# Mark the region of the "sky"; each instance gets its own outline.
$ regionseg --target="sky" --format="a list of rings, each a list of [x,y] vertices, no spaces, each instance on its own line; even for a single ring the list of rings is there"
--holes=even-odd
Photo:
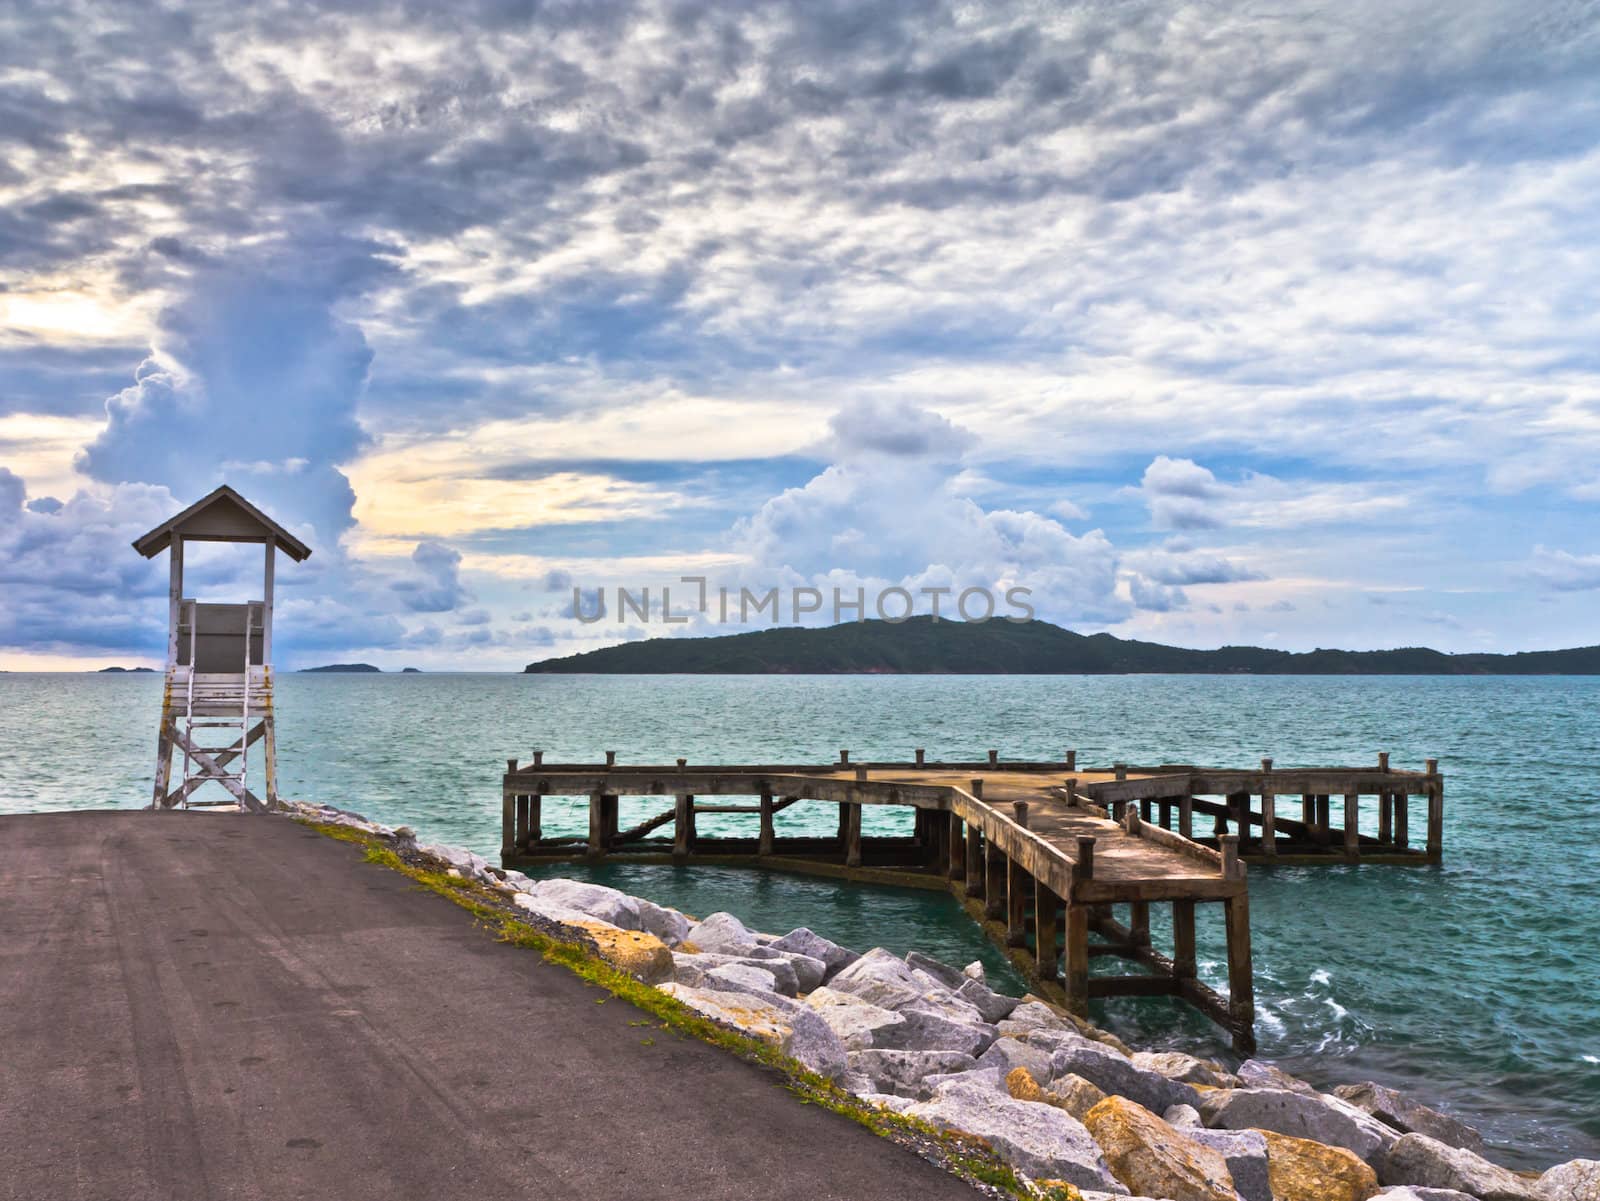
[[[616,0],[459,0],[455,4],[11,1],[0,12],[0,669],[160,665],[165,642],[166,565],[136,556],[131,540],[226,481],[315,548],[306,564],[280,564],[276,644],[280,666],[358,659],[391,668],[500,670],[629,638],[727,633],[792,621],[796,597],[862,597],[865,615],[1021,588],[1033,615],[1074,629],[1188,645],[1523,650],[1600,643],[1600,15],[1593,0],[1014,4],[777,0],[750,6]],[[191,561],[188,592],[205,600],[259,595],[259,556],[225,547]],[[721,590],[779,591],[782,609],[720,615]]]

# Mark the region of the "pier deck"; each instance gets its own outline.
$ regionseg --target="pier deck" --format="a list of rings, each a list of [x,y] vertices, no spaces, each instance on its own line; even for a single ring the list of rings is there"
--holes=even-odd
[[[618,1200],[670,1197],[954,1201],[975,1195],[965,1184],[842,1117],[795,1101],[770,1074],[699,1041],[630,1024],[642,1015],[533,953],[494,941],[460,908],[384,868],[363,863],[357,849],[280,819],[130,811],[0,816],[0,1199],[67,1201],[272,1201],[301,1197],[370,1201],[477,1197]]]
[[[502,789],[502,863],[524,867],[561,858],[601,859],[615,855],[676,862],[747,863],[892,883],[936,884],[953,890],[1040,990],[1081,1015],[1095,996],[1173,996],[1194,1006],[1227,1030],[1241,1054],[1255,1048],[1246,857],[1272,862],[1432,862],[1439,856],[1443,785],[1431,760],[1425,773],[1391,770],[1384,754],[1376,767],[1275,769],[1269,759],[1249,773],[1180,766],[1079,770],[1074,752],[1059,762],[1002,762],[995,751],[979,762],[932,763],[919,750],[913,762],[852,764],[845,750],[837,763],[822,765],[632,765],[609,752],[603,765],[508,761]],[[1226,996],[1199,980],[1196,955],[1196,906],[1220,906],[1228,972]],[[838,804],[838,836],[778,835],[777,815],[801,800]],[[588,837],[544,837],[540,819],[544,796],[589,797]],[[909,808],[915,815],[911,837],[864,836],[861,811],[870,804]],[[671,797],[673,806],[627,829],[620,827],[620,797]],[[700,836],[696,819],[701,815],[754,817],[753,835]],[[1415,794],[1427,798],[1427,846],[1408,847],[1409,799]],[[1171,905],[1172,952],[1154,949],[1150,920],[1152,903]],[[1380,826],[1374,836],[1360,832],[1360,796],[1376,796]],[[1139,969],[1124,976],[1090,972],[1093,957],[1119,957]],[[1278,814],[1280,798],[1299,794],[1301,819]],[[1332,793],[1340,796],[1342,825],[1335,839],[1328,806]],[[1195,829],[1197,817],[1211,819],[1211,834]]]

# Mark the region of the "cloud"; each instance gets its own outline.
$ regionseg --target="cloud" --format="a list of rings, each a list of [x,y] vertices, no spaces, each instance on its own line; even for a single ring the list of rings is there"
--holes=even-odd
[[[1238,483],[1219,482],[1213,472],[1189,459],[1159,455],[1148,464],[1136,493],[1146,504],[1153,525],[1158,529],[1192,531],[1234,527],[1285,529],[1311,525],[1358,522],[1401,512],[1408,506],[1409,497],[1366,483],[1329,483],[1281,480],[1261,473],[1245,473]]]
[[[355,413],[373,354],[359,328],[334,314],[337,302],[371,284],[382,272],[373,245],[299,238],[286,244],[257,249],[247,256],[203,262],[185,285],[184,296],[161,312],[154,349],[137,371],[135,383],[107,401],[107,426],[83,451],[78,467],[92,478],[109,483],[143,482],[162,485],[191,501],[227,479],[287,523],[307,523],[326,549],[352,524],[353,491],[338,466],[355,455],[365,441]]]
[[[1142,598],[1168,603],[1226,567],[1103,568],[1147,534],[1124,520],[1116,490],[1149,464],[1137,499],[1158,531],[1231,531],[1225,559],[1328,580],[1352,575],[1341,526],[1386,537],[1384,567],[1400,576],[1430,529],[1510,539],[1533,519],[1552,539],[1582,536],[1572,505],[1600,499],[1600,320],[1589,296],[1600,262],[1590,213],[1600,178],[1600,47],[1583,4],[1396,6],[1376,0],[1217,12],[1177,1],[1095,6],[853,4],[808,0],[690,12],[672,0],[540,5],[471,0],[439,12],[362,3],[125,10],[98,0],[53,7],[24,0],[0,56],[0,459],[41,499],[147,483],[188,501],[224,476],[313,539],[319,557],[285,587],[321,587],[363,615],[391,613],[410,636],[418,622],[388,586],[417,543],[449,542],[493,613],[508,582],[574,563],[704,558],[739,514],[766,561],[857,562],[872,572],[1062,570],[1063,612],[1128,613],[1109,577],[1140,573]],[[886,520],[895,484],[929,522]],[[1090,502],[1102,532],[1060,542]],[[112,395],[104,431],[39,424],[91,419]],[[648,480],[617,465],[648,460],[677,470]],[[1316,526],[1317,545],[1290,546],[1284,532]],[[769,535],[791,528],[800,541],[786,557]]]
[[[834,430],[861,430],[862,435],[842,440],[841,458],[804,485],[783,491],[733,527],[733,545],[749,558],[751,573],[833,586],[862,580],[907,587],[987,587],[999,592],[1012,585],[1029,587],[1040,615],[1073,622],[1113,622],[1128,610],[1116,593],[1117,552],[1099,529],[1075,537],[1055,520],[1030,511],[983,508],[951,487],[961,473],[961,449],[976,441],[944,419],[903,405],[837,415]]]
[[[1530,574],[1542,587],[1558,592],[1574,592],[1600,589],[1600,555],[1581,555],[1540,545],[1535,547],[1529,569]]]
[[[417,572],[416,577],[396,581],[391,587],[401,595],[406,608],[415,612],[447,612],[458,608],[471,598],[459,581],[459,569],[462,557],[458,551],[439,543],[425,542],[417,545],[411,557]]]

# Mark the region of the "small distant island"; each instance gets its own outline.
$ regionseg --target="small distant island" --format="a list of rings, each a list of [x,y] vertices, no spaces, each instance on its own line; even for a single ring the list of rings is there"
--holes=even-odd
[[[402,669],[401,674],[421,674],[421,669],[413,667],[407,667]]]
[[[154,669],[147,667],[142,667],[127,668],[120,666],[109,666],[98,670],[99,674],[116,673],[125,673],[129,674],[138,673],[154,673]]]
[[[333,664],[310,668],[300,669],[301,673],[380,673],[382,669],[373,665],[361,663],[353,664]]]
[[[819,628],[786,627],[725,636],[655,638],[527,664],[525,674],[1160,674],[1426,675],[1600,675],[1600,646],[1513,654],[1449,654],[1427,648],[1362,651],[1325,649],[1301,653],[1242,645],[1201,651],[1119,638],[1109,634],[1082,635],[1042,621],[967,623],[921,617],[897,623],[874,620]]]

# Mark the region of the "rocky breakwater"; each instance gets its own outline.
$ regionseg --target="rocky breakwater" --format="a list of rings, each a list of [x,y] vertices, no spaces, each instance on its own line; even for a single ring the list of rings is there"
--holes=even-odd
[[[989,988],[981,963],[955,968],[914,952],[902,958],[878,947],[859,954],[802,927],[781,936],[749,929],[734,915],[721,912],[696,921],[673,909],[602,886],[565,879],[536,881],[458,849],[425,845],[414,848],[497,890],[543,924],[572,930],[610,963],[715,1021],[761,1039],[868,1104],[984,1141],[1017,1172],[1039,1185],[1070,1184],[1088,1199],[1127,1197],[1178,1201],[1600,1201],[1600,1161],[1574,1160],[1535,1177],[1510,1171],[1489,1160],[1476,1130],[1376,1083],[1343,1088],[1330,1096],[1262,1061],[1248,1060],[1234,1068],[1175,1052],[1141,1052],[1037,997],[1012,998]],[[302,815],[359,827],[406,843],[412,833],[306,805]]]

